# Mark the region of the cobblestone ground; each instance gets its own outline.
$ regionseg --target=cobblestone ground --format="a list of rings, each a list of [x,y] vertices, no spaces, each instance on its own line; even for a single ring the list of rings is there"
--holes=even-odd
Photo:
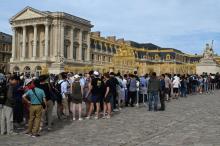
[[[186,98],[181,98],[178,100],[174,100],[167,104],[167,110],[164,112],[148,112],[145,107],[136,108],[125,108],[119,113],[114,115],[111,120],[106,120],[102,119],[98,120],[88,120],[72,122],[67,122],[63,123],[58,121],[55,122],[55,126],[53,132],[44,132],[40,138],[32,138],[22,134],[15,136],[0,136],[0,146],[24,146],[28,145],[35,146],[109,146],[183,146],[211,146],[213,145],[220,146],[220,91],[216,91],[215,94],[190,96]]]

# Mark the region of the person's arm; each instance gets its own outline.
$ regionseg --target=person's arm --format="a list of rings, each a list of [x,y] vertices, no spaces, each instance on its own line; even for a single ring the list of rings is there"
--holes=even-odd
[[[22,97],[23,99],[26,103],[31,104],[31,102],[27,99],[29,92],[28,92],[24,94],[23,95]]]
[[[81,88],[81,94],[83,97],[84,87],[85,86],[80,86]]]
[[[105,98],[106,98],[109,92],[110,88],[108,87],[107,86],[105,94]]]
[[[89,86],[89,88],[88,92],[86,96],[87,99],[93,87],[92,86],[92,82],[90,82],[88,86]]]
[[[47,104],[45,92],[42,90],[43,92],[42,93],[43,101],[46,106],[45,110],[46,108],[47,110]]]

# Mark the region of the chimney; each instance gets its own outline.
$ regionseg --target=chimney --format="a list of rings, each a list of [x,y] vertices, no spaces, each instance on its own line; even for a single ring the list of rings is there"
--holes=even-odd
[[[99,31],[95,31],[97,32],[92,32],[90,33],[94,36],[99,37],[101,36],[101,32]]]
[[[108,36],[107,39],[111,41],[116,41],[116,36]]]

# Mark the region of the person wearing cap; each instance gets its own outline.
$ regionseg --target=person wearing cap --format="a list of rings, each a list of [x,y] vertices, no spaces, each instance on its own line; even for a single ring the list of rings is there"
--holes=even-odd
[[[32,83],[36,86],[32,89],[27,91],[23,96],[24,101],[30,105],[30,109],[29,118],[28,128],[26,132],[26,135],[29,135],[33,137],[37,137],[40,136],[39,133],[41,120],[43,108],[42,103],[44,102],[45,106],[46,104],[46,98],[45,94],[43,90],[39,88],[39,80],[34,80],[34,83]],[[30,100],[27,99],[30,98]]]
[[[9,79],[9,83],[6,87],[5,91],[4,102],[2,103],[3,107],[2,106],[1,121],[1,135],[5,134],[6,132],[9,135],[14,135],[18,133],[13,132],[13,109],[15,105],[15,88],[18,82],[19,78],[17,76],[13,76]],[[6,129],[4,128],[7,127]]]
[[[90,119],[90,117],[94,109],[94,103],[96,106],[96,114],[95,119],[98,119],[99,118],[100,102],[102,94],[102,92],[101,92],[103,89],[103,82],[100,78],[99,76],[99,72],[95,71],[94,72],[94,78],[92,79],[90,88],[88,93],[87,96],[88,98],[90,91],[91,93],[91,100],[90,107],[87,117],[87,119]]]
[[[81,85],[80,78],[81,77],[77,74],[75,75],[74,76],[74,80],[71,85],[72,89],[71,87],[72,94],[71,92],[71,108],[73,116],[73,121],[77,120],[76,119],[76,112],[77,108],[76,110],[77,107],[75,106],[78,106],[78,110],[79,114],[78,113],[79,117],[78,120],[80,121],[82,120],[81,116],[82,112],[82,101],[83,89],[83,85]]]

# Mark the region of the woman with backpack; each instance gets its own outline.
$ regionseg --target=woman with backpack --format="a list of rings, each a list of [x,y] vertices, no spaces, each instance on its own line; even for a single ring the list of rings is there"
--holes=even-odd
[[[79,111],[78,116],[79,114],[78,120],[80,121],[84,119],[81,118],[82,112],[82,100],[83,90],[83,86],[80,85],[80,77],[77,73],[75,76],[74,74],[74,81],[72,83],[71,88],[72,86],[71,90],[72,90],[70,97],[71,95],[71,103],[72,101],[71,108],[73,117],[73,121],[77,120],[76,119],[76,115],[77,105],[78,107],[78,113]]]

